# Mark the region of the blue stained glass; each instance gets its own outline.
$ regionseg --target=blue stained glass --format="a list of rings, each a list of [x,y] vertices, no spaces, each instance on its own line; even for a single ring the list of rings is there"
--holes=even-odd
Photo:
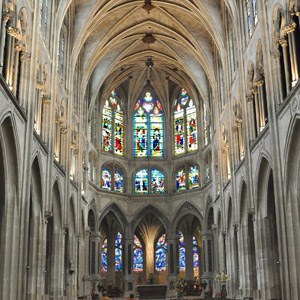
[[[133,267],[135,272],[142,272],[143,270],[143,252],[142,245],[140,241],[136,235],[134,235],[134,244],[133,261]]]
[[[143,169],[136,173],[135,180],[135,193],[138,194],[148,194],[148,169]]]
[[[164,193],[164,174],[160,171],[156,169],[152,169],[154,170],[151,170],[151,187],[152,193],[156,194],[160,194]]]
[[[159,100],[154,100],[150,92],[146,92],[145,97],[142,99],[138,100],[134,108],[135,112],[134,117],[134,157],[163,157],[164,153],[164,120],[162,106]]]
[[[181,169],[177,172],[176,177],[176,190],[178,191],[182,190],[186,190],[186,175],[184,169]]]
[[[178,234],[179,242],[179,270],[181,271],[185,271],[186,266],[185,259],[186,254],[185,251],[185,244],[184,237],[181,231],[180,230]]]
[[[191,166],[189,172],[189,189],[191,189],[198,188],[200,184],[199,177],[199,171],[197,166],[195,165],[196,166]]]
[[[167,247],[166,234],[163,234],[159,239],[156,245],[155,258],[155,265],[156,271],[166,271],[167,265]]]
[[[199,271],[199,256],[198,243],[194,235],[193,237],[193,263],[194,271],[194,275],[197,275]]]
[[[111,173],[109,169],[107,168],[105,168],[102,172],[101,185],[102,189],[104,189],[110,191],[111,191]]]
[[[101,255],[101,261],[102,271],[107,272],[107,239],[105,239],[102,246]]]
[[[123,193],[124,191],[124,178],[121,172],[117,169],[116,169],[114,177],[114,184],[115,184],[114,188],[116,192],[118,192]]]
[[[122,234],[119,232],[116,237],[115,244],[115,270],[118,271],[122,271]]]

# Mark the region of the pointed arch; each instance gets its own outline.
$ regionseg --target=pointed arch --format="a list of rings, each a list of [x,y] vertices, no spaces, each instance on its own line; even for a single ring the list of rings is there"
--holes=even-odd
[[[150,212],[152,214],[156,216],[164,227],[166,231],[167,232],[170,227],[170,223],[164,212],[163,212],[158,208],[155,206],[151,204],[145,207],[141,208],[142,209],[136,211],[134,214],[132,221],[130,224],[131,230],[133,232],[135,232],[136,229],[141,220]]]
[[[112,213],[115,216],[119,223],[121,227],[123,234],[128,224],[128,221],[125,214],[121,208],[115,203],[112,203],[106,207],[100,215],[98,219],[98,223],[100,227],[103,220],[108,213]]]
[[[176,211],[175,217],[173,223],[173,228],[175,231],[181,218],[187,215],[191,215],[195,216],[198,220],[202,230],[203,226],[203,217],[200,211],[194,204],[190,202],[185,202],[187,203],[183,203]]]

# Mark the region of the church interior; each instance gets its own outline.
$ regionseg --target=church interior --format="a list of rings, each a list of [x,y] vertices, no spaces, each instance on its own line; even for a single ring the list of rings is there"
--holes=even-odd
[[[155,299],[155,291],[164,291],[163,299],[211,299],[300,300],[300,242],[300,0],[2,0],[0,4],[0,256],[0,299],[21,300],[77,299],[94,300],[104,291],[113,299],[127,299],[132,292],[141,300],[145,291]]]

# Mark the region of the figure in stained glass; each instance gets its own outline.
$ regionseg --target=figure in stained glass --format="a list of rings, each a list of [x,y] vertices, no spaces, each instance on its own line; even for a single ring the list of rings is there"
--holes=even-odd
[[[185,271],[186,264],[185,261],[185,244],[184,237],[181,231],[179,231],[178,236],[179,255],[179,270],[181,271]]]
[[[105,272],[107,272],[107,239],[104,239],[101,251],[101,270]]]
[[[134,235],[134,239],[133,262],[133,267],[135,272],[142,272],[143,270],[143,252],[142,245],[140,241],[136,235]]]
[[[108,168],[104,168],[102,172],[101,185],[101,186],[103,189],[111,191],[111,172]]]
[[[146,92],[145,97],[137,102],[135,106],[134,125],[134,153],[135,157],[163,157],[164,153],[164,121],[161,103],[153,98],[150,92]]]
[[[177,173],[176,178],[176,190],[178,191],[182,190],[186,190],[186,177],[184,169],[180,169]]]
[[[115,244],[115,270],[118,271],[122,271],[123,264],[122,263],[122,234],[119,232],[118,232],[116,237]]]
[[[114,190],[117,192],[123,193],[124,191],[124,178],[121,172],[117,169],[115,170],[114,181]]]
[[[163,234],[159,239],[157,242],[156,246],[155,257],[155,265],[156,271],[166,271],[167,265],[167,247],[166,234]]]
[[[199,255],[198,244],[197,240],[194,235],[193,238],[193,262],[194,272],[194,276],[198,276],[199,272]]]
[[[199,171],[197,165],[193,165],[195,166],[191,166],[189,170],[189,189],[191,189],[198,188],[200,184],[199,175]]]
[[[116,91],[112,91],[111,95],[105,102],[102,113],[103,114],[102,121],[102,151],[113,153],[119,155],[124,155],[123,147],[124,149],[124,129],[123,112],[121,108],[120,101],[117,95]]]
[[[197,121],[197,117],[196,108],[192,99],[190,98],[185,89],[182,89],[180,95],[179,100],[175,99],[174,106],[174,127],[175,155],[179,155],[190,151],[194,151],[198,149],[198,140]]]
[[[164,174],[160,171],[156,169],[152,169],[154,170],[151,170],[151,187],[152,193],[156,194],[160,194],[164,193]]]
[[[143,169],[136,173],[135,180],[135,193],[138,194],[148,194],[148,169]]]

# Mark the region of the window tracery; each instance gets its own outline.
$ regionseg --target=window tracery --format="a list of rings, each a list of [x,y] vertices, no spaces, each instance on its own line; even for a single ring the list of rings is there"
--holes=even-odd
[[[200,181],[199,166],[196,164],[187,164],[178,168],[176,174],[176,191],[181,191],[194,189],[200,187]]]
[[[125,189],[124,188],[124,173],[122,169],[116,165],[112,163],[107,163],[109,164],[105,164],[102,168],[101,175],[101,188],[104,190],[109,191],[113,191],[121,193],[123,193]]]
[[[134,157],[164,157],[164,118],[163,109],[162,105],[160,101],[154,98],[150,91],[147,91],[142,99],[138,100],[134,108]]]
[[[144,168],[142,169],[136,173],[135,178],[135,185],[134,190],[135,194],[140,194],[138,195],[147,194],[163,194],[165,190],[165,182],[164,173],[161,171],[157,169],[153,168]]]

